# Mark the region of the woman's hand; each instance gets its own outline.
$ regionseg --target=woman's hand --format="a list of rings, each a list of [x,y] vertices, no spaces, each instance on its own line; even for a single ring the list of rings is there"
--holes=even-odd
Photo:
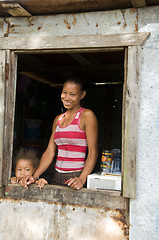
[[[41,178],[34,183],[37,184],[40,189],[46,184],[48,184],[48,182],[43,178]]]
[[[78,190],[82,188],[83,188],[84,183],[80,178],[76,177],[75,178],[71,178],[64,183],[66,184],[70,187],[76,190]]]
[[[35,178],[32,176],[27,176],[23,178],[19,181],[19,183],[20,185],[25,188],[28,189],[28,185],[33,184],[31,183],[35,183]]]

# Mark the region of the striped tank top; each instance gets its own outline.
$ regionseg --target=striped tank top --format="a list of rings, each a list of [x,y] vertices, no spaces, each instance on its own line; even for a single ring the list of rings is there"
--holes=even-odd
[[[55,168],[59,171],[78,171],[83,169],[84,167],[85,160],[87,148],[86,133],[82,130],[80,129],[79,125],[81,117],[81,114],[84,109],[85,108],[81,108],[77,113],[74,118],[73,120],[68,126],[64,127],[60,127],[60,122],[63,117],[64,117],[65,113],[61,116],[57,124],[56,131],[55,129],[54,140],[55,142],[58,147],[58,153],[56,161]]]

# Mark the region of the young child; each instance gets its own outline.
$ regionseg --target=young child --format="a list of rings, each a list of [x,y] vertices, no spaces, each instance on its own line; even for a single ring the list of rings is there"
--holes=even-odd
[[[14,185],[14,183],[18,183],[22,178],[27,176],[31,176],[33,175],[35,171],[38,166],[38,159],[37,155],[35,151],[22,148],[17,152],[14,159],[15,171],[15,177],[13,177],[12,176],[11,181]],[[45,179],[41,178],[35,182],[38,186],[38,187],[42,188],[45,184],[49,184],[48,183]]]

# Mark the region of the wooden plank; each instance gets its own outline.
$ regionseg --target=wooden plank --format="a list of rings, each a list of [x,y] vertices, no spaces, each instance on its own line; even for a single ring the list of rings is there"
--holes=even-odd
[[[3,10],[4,10],[12,16],[20,17],[21,16],[25,17],[30,16],[32,16],[29,12],[24,9],[20,4],[16,3],[2,3],[1,6]]]
[[[135,8],[142,7],[146,7],[146,1],[144,0],[131,0],[132,6]]]
[[[0,190],[0,197],[2,194],[3,178],[2,179],[3,165],[3,144],[4,126],[4,113],[5,95],[5,51],[0,51]]]
[[[70,56],[76,61],[82,65],[84,66],[87,65],[91,65],[91,62],[86,58],[80,54],[78,53],[72,53],[68,54]]]
[[[5,194],[6,198],[22,199],[34,201],[46,201],[50,203],[57,203],[75,205],[81,206],[96,207],[100,207],[108,209],[122,209],[126,211],[126,199],[121,196],[119,191],[94,190],[92,189],[81,189],[80,191],[76,191],[70,188],[67,188],[62,186],[50,185],[44,186],[41,190],[34,184],[30,185],[28,189],[23,188],[18,184],[10,184],[6,187]]]
[[[4,163],[3,164],[3,184],[7,184],[11,177],[12,161],[13,144],[14,124],[14,118],[15,104],[16,84],[17,64],[17,57],[13,52],[7,49],[6,54],[6,60],[5,65],[7,66],[6,70],[5,83],[5,100],[4,121],[4,127],[3,156]]]
[[[126,110],[125,112],[126,104],[126,92],[127,78],[128,62],[128,49],[126,46],[124,56],[124,78],[123,91],[123,95],[122,112],[122,153],[121,166],[122,178],[121,191],[123,196],[123,180],[124,166],[126,163],[124,162],[125,158],[124,156],[125,138],[125,126]]]
[[[34,54],[32,53],[36,54],[40,53],[43,54],[60,53],[91,53],[89,52],[93,53],[100,52],[100,48],[91,48],[91,50],[86,48],[82,49],[81,48],[78,48],[74,49],[39,49],[41,50],[37,49],[31,49],[27,50],[27,52],[24,51],[26,50],[15,50],[15,53],[20,54]],[[102,52],[112,52],[123,51],[124,49],[124,47],[103,47],[102,50]]]
[[[72,36],[44,37],[40,36],[26,37],[10,37],[0,38],[0,43],[1,49],[22,50],[33,50],[40,49],[38,50],[51,49],[57,49],[62,50],[67,49],[67,51],[70,49],[86,49],[99,48],[102,52],[102,48],[115,47],[122,47],[129,46],[140,45],[146,40],[150,33],[146,33],[141,33],[122,34],[112,35],[92,35]]]
[[[20,4],[29,11],[33,15],[45,15],[61,13],[69,13],[94,11],[116,9],[123,9],[130,8],[131,6],[131,2],[127,0],[118,1],[106,0],[95,0],[97,1],[91,0],[57,0],[29,0],[12,0],[9,2],[17,2]],[[8,1],[4,1],[2,2],[6,2]]]
[[[46,84],[52,85],[53,83],[52,79],[48,79],[47,77],[43,76],[40,74],[39,74],[32,72],[19,72],[19,74],[26,76],[30,78]]]
[[[129,198],[125,198],[125,202],[126,212],[126,216],[125,220],[127,225],[130,226],[130,199]]]
[[[138,126],[139,104],[139,77],[138,52],[138,48],[140,47],[134,46],[132,47],[128,47],[128,58],[127,79],[125,95],[124,124],[124,126],[123,137],[124,141],[122,146],[123,148],[123,195],[124,197],[135,198],[136,196],[136,160],[137,156],[138,134]]]

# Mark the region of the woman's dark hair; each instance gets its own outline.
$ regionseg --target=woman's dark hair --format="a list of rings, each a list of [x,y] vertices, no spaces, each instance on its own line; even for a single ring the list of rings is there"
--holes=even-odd
[[[13,160],[14,166],[16,168],[17,163],[20,159],[29,160],[30,160],[34,168],[37,168],[39,163],[39,159],[37,155],[37,152],[35,150],[29,149],[28,149],[21,147],[16,153]]]
[[[78,77],[72,77],[74,78],[69,78],[65,80],[63,85],[68,82],[75,83],[73,84],[78,84],[79,85],[82,92],[85,90],[85,85],[84,80]]]

